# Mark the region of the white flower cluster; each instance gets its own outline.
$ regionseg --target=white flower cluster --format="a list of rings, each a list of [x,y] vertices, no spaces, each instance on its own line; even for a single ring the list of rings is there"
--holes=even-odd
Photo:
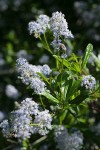
[[[55,38],[51,43],[52,47],[53,45],[54,50],[55,50],[59,51],[60,49],[60,45],[62,44],[62,40],[58,38],[58,39]]]
[[[88,76],[83,76],[81,86],[85,87],[85,88],[90,90],[94,89],[95,85],[96,85],[96,81],[94,77],[91,75],[86,75]]]
[[[10,84],[6,86],[5,92],[7,96],[11,98],[16,99],[19,97],[19,93],[17,89],[12,85],[10,85]]]
[[[38,131],[37,132],[41,135],[49,134],[48,133],[48,131],[52,129],[51,122],[52,120],[51,115],[50,115],[48,110],[44,110],[46,111],[41,111],[43,112],[39,113],[38,114],[35,118],[34,122],[35,124],[39,124],[39,126],[34,129]]]
[[[51,44],[55,50],[60,50],[62,43],[61,37],[64,37],[65,39],[69,38],[73,38],[73,36],[71,32],[68,28],[68,25],[65,18],[63,17],[65,17],[63,13],[62,15],[62,13],[57,11],[58,12],[55,12],[53,13],[51,18],[47,17],[49,16],[44,15],[40,15],[37,20],[38,21],[29,22],[29,30],[30,34],[34,33],[34,35],[36,38],[40,36],[41,34],[45,33],[46,30],[49,29],[52,31],[54,38],[54,39],[51,43]]]
[[[64,14],[61,14],[63,13],[56,11],[58,12],[55,12],[53,13],[51,18],[50,21],[50,27],[52,28],[50,28],[53,33],[54,39],[51,44],[52,45],[54,49],[59,51],[61,47],[62,43],[61,44],[62,40],[60,39],[61,37],[61,36],[65,38],[65,39],[69,38],[73,38],[73,36],[71,32],[70,30],[69,32],[68,25],[65,18],[64,19]]]
[[[34,93],[39,94],[45,91],[46,90],[46,86],[44,82],[42,82],[39,78],[35,77],[37,78],[33,78],[31,81],[30,87],[33,89],[34,89]]]
[[[0,126],[2,129],[3,136],[7,138],[10,136],[10,129],[9,131],[10,127],[8,121],[9,120],[4,120],[0,125]]]
[[[30,98],[27,98],[21,102],[20,108],[16,110],[11,112],[10,120],[4,120],[0,125],[0,126],[2,129],[3,135],[8,138],[8,137],[13,136],[17,138],[23,139],[30,138],[31,134],[39,133],[41,135],[46,135],[52,128],[51,123],[52,119],[51,115],[50,115],[48,110],[43,111],[39,111],[39,107],[37,103],[35,102]],[[34,114],[34,118],[32,118],[33,116]]]
[[[17,59],[17,63],[16,67],[17,65],[17,70],[20,75],[20,79],[21,78],[23,83],[27,85],[30,85],[31,88],[35,90],[33,91],[37,94],[40,94],[46,90],[46,86],[44,82],[40,79],[38,74],[36,73],[41,73],[46,76],[49,76],[51,72],[51,70],[49,66],[48,65],[38,66],[32,65],[28,63],[26,59],[22,58],[18,58],[20,59]]]
[[[50,18],[50,23],[51,31],[52,31],[55,38],[59,38],[60,36],[64,36],[66,38],[73,38],[73,36],[71,32],[70,30],[69,32],[68,25],[65,18],[64,19],[64,14],[61,14],[63,13],[56,11],[58,12],[54,12],[52,15],[51,20]]]
[[[28,28],[30,33],[30,34],[34,33],[34,35],[37,39],[42,33],[43,35],[46,31],[46,30],[50,28],[49,21],[49,17],[46,15],[40,15],[36,21],[33,21],[29,22]]]
[[[78,150],[82,148],[83,142],[83,136],[81,132],[79,131],[75,131],[74,133],[70,133],[70,135],[67,130],[64,126],[58,126],[55,130],[54,134],[55,132],[55,140],[57,143],[57,148],[59,148],[61,150]]]

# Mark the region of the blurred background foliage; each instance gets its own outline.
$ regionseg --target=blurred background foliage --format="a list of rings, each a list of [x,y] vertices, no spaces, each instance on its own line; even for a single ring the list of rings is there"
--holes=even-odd
[[[94,52],[98,57],[100,61],[99,51],[100,53],[100,0],[86,0],[88,1],[80,0],[0,0],[0,122],[5,118],[6,118],[9,112],[12,111],[16,102],[22,100],[25,96],[31,97],[32,95],[30,90],[25,90],[25,85],[23,85],[17,77],[15,69],[15,65],[17,57],[23,57],[27,59],[30,63],[35,64],[43,64],[47,63],[51,66],[53,66],[53,59],[51,62],[51,57],[48,52],[44,50],[40,42],[32,36],[29,35],[28,28],[28,23],[33,20],[35,20],[37,16],[41,14],[45,14],[51,16],[52,12],[60,11],[64,14],[69,26],[69,28],[72,32],[75,38],[68,44],[69,54],[71,49],[79,55],[83,55],[85,48],[88,43],[92,43],[94,46]],[[89,106],[91,114],[90,118],[95,117],[99,123],[100,119],[98,116],[100,115],[100,102],[92,102]],[[96,74],[99,80],[100,66],[95,69],[91,64],[93,63],[93,59],[91,57],[90,64],[90,72],[94,73],[94,77]],[[9,145],[9,141],[5,143],[5,139],[0,135],[0,149],[2,149],[8,145]],[[6,90],[8,85],[13,85],[15,89],[16,98],[9,94],[11,89]]]

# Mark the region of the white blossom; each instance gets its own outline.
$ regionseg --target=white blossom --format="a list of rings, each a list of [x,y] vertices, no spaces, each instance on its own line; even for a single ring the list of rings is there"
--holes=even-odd
[[[49,76],[52,70],[51,70],[49,66],[45,64],[45,66],[44,64],[42,68],[42,72],[45,76]]]
[[[34,93],[36,94],[40,94],[46,90],[46,86],[44,82],[42,81],[40,80],[42,79],[37,78],[33,78],[30,85],[31,88],[34,89]]]
[[[39,107],[37,103],[30,98],[27,98],[21,102],[20,107],[16,110],[11,112],[10,117],[8,122],[8,120],[4,120],[0,125],[1,129],[2,127],[2,132],[4,136],[8,138],[13,136],[19,139],[25,139],[30,138],[31,135],[37,133],[41,134],[39,135],[44,135],[48,133],[52,128],[51,124],[52,118],[48,110],[42,111],[39,110]]]
[[[43,35],[46,31],[46,30],[50,28],[49,21],[49,17],[46,15],[40,15],[36,21],[33,21],[29,22],[28,27],[30,34],[34,33],[34,35],[37,39],[42,33]]]
[[[73,133],[68,133],[67,129],[63,126],[60,126],[56,127],[56,128],[54,132],[55,136],[55,140],[57,143],[57,148],[59,148],[61,150],[78,150],[82,148],[83,142],[83,136],[81,132],[80,131],[76,131]]]
[[[5,92],[7,96],[11,98],[16,99],[19,97],[19,93],[17,89],[12,85],[10,85],[10,84],[6,86]]]
[[[52,128],[52,125],[51,124],[52,118],[48,110],[44,110],[46,111],[39,112],[38,115],[35,116],[34,124],[35,123],[40,125],[37,126],[33,128],[41,135],[45,135],[48,134],[49,130],[53,129]]]
[[[0,124],[0,128],[2,128],[2,132],[4,137],[8,138],[10,135],[10,127],[8,121],[9,120],[5,120]]]
[[[88,76],[83,76],[81,86],[85,87],[85,88],[90,90],[94,89],[95,85],[96,85],[96,81],[94,77],[91,75],[86,75]]]
[[[55,12],[53,13],[51,18],[50,21],[50,28],[53,33],[54,37],[57,38],[61,36],[64,36],[66,38],[73,38],[73,36],[71,32],[70,30],[69,32],[68,26],[68,22],[67,24],[65,17],[64,19],[64,14],[61,14],[63,13],[56,11],[58,12]]]

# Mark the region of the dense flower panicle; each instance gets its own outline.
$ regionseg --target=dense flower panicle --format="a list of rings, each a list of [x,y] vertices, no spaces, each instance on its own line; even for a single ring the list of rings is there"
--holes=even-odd
[[[25,61],[26,60],[22,58],[18,58],[20,59],[17,59],[17,63],[16,67],[17,65],[17,70],[20,75],[20,77],[19,77],[22,81],[24,84],[29,85],[30,85],[31,88],[34,89],[35,93],[42,93],[40,92],[44,91],[45,87],[45,83],[41,80],[40,79],[38,73],[41,73],[45,75],[45,76],[49,76],[51,72],[51,70],[49,66],[47,65],[40,66],[38,65],[39,66],[32,65],[27,62],[27,60]],[[40,90],[38,89],[41,88]]]
[[[35,116],[34,124],[35,123],[40,125],[36,126],[36,128],[34,127],[35,130],[39,132],[38,133],[41,135],[45,135],[48,134],[49,130],[53,129],[52,128],[52,125],[51,124],[52,118],[48,110],[44,110],[46,111],[39,112],[38,115]]]
[[[8,121],[9,120],[5,120],[0,124],[0,128],[2,128],[2,132],[4,137],[9,138],[10,134],[10,127]]]
[[[17,89],[12,85],[10,85],[10,84],[6,86],[5,92],[7,96],[11,98],[16,99],[19,97],[19,93]]]
[[[54,39],[51,43],[52,47],[53,45],[54,50],[55,50],[59,51],[60,49],[60,47],[62,40],[61,41],[58,37],[58,39]]]
[[[75,131],[74,133],[70,134],[68,141],[68,145],[67,146],[68,148],[66,149],[71,150],[78,150],[82,148],[83,142],[83,136],[81,132],[79,131]]]
[[[42,81],[40,80],[42,79],[40,79],[36,77],[37,78],[33,78],[30,85],[31,88],[34,89],[34,93],[36,94],[40,94],[46,90],[46,86],[44,82]]]
[[[52,128],[51,123],[52,120],[51,115],[50,115],[48,110],[43,111],[39,111],[39,108],[37,103],[35,102],[30,98],[27,98],[21,102],[20,108],[14,111],[12,111],[10,116],[9,123],[8,120],[4,120],[0,125],[0,126],[2,129],[3,135],[8,138],[9,137],[13,136],[20,139],[25,139],[30,138],[31,134],[39,133],[40,135],[44,135],[48,133]],[[35,126],[30,124],[36,124]]]
[[[34,33],[34,35],[37,39],[42,33],[43,35],[46,31],[46,30],[50,28],[49,21],[49,17],[46,15],[40,15],[35,23],[35,21],[33,21],[29,22],[28,28],[30,33],[30,34]]]
[[[48,16],[46,15],[40,15],[37,20],[37,21],[41,26],[44,32],[48,29],[50,28],[49,20],[50,22],[50,20]]]
[[[32,118],[28,113],[26,109],[26,112],[25,109],[21,108],[22,109],[19,109],[15,111],[14,110],[11,114],[10,123],[11,130],[10,128],[11,132],[15,133],[14,134],[14,137],[23,139],[30,138],[31,133],[30,126],[30,125]]]
[[[20,58],[16,60],[17,65],[16,63],[17,67],[23,66],[29,63],[28,62],[25,58]]]
[[[57,129],[56,127],[54,132],[55,138],[54,136],[56,143],[57,141],[57,148],[59,148],[61,150],[68,150],[66,148],[68,136],[68,132],[66,128],[63,126],[58,126]]]
[[[51,19],[50,20],[50,28],[53,33],[54,37],[57,38],[61,36],[64,36],[66,38],[73,38],[73,36],[71,32],[70,30],[69,32],[68,25],[65,18],[64,19],[64,14],[63,14],[60,12],[54,12],[52,15]]]
[[[21,109],[22,107],[24,112],[25,110],[26,114],[28,111],[28,114],[32,115],[34,115],[32,114],[37,115],[39,111],[38,109],[39,109],[38,105],[34,100],[33,102],[32,98],[27,98],[21,102]]]
[[[95,85],[96,85],[96,81],[94,77],[91,75],[86,75],[88,76],[83,76],[81,86],[83,86],[87,89],[91,90],[94,89]]]
[[[45,76],[49,76],[52,70],[51,70],[49,66],[45,64],[45,66],[44,64],[42,68],[42,72]]]
[[[29,21],[28,27],[30,34],[34,33],[34,35],[37,39],[38,37],[41,32],[41,27],[37,22],[33,21],[31,21],[30,23]]]
[[[66,148],[68,136],[68,132],[66,128],[63,126],[59,126],[57,127],[56,127],[54,132],[55,138],[56,143],[57,141],[57,148],[59,148],[61,150],[68,150]]]
[[[67,130],[64,126],[58,126],[55,130],[54,135],[55,133],[55,140],[57,143],[57,147],[61,150],[77,150],[81,149],[81,148],[83,144],[83,136],[81,132],[80,131],[76,131],[73,133],[69,134]]]
[[[16,110],[11,112],[11,114],[9,124],[7,120],[5,120],[0,124],[2,125],[0,125],[3,130],[2,131],[4,136],[9,137],[13,132],[13,136],[17,138],[25,139],[30,137],[32,130],[31,132],[31,128],[30,124],[32,120],[32,116],[30,115],[37,115],[39,111],[38,108],[38,104],[35,102],[30,98],[27,98],[21,102],[20,109]]]

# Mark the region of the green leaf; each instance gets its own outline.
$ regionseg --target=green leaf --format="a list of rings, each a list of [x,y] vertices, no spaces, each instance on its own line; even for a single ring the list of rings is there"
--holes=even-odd
[[[59,56],[54,55],[52,56],[60,62],[64,64],[63,65],[67,67],[68,68],[69,68],[71,64],[70,63],[68,60],[63,59],[63,62],[61,57],[60,59],[60,56]]]
[[[100,68],[100,60],[97,56],[96,57],[94,53],[91,54],[94,59],[95,63],[96,63],[98,68]]]
[[[60,121],[60,123],[61,125],[66,116],[67,110],[64,110],[60,115],[60,119],[59,117]]]
[[[72,108],[71,107],[68,109],[71,114],[72,114],[76,119],[77,115],[76,111]]]
[[[72,70],[76,71],[80,73],[81,72],[81,68],[80,68],[79,64],[74,62],[71,68],[71,70]]]
[[[88,92],[83,92],[85,91],[81,92],[79,96],[78,96],[74,99],[71,101],[70,100],[70,104],[75,104],[79,105],[81,103],[85,100],[87,100],[85,99],[89,96]]]
[[[45,91],[46,92],[41,93],[41,95],[45,96],[47,99],[54,103],[58,104],[59,102],[56,98],[49,93]]]
[[[74,49],[73,45],[70,40],[66,40],[66,42],[69,48],[72,50]]]
[[[47,77],[45,76],[41,73],[37,72],[37,73],[41,78],[41,79],[49,84],[50,84]]]
[[[76,91],[77,92],[81,82],[80,80],[74,81],[71,80],[69,85],[66,97],[67,100],[71,98],[70,97],[74,95],[75,93],[76,95]]]
[[[63,59],[63,61],[62,61],[62,58],[59,57],[59,56],[53,55],[54,58],[57,59],[59,62],[63,63],[64,66],[67,67],[69,70],[73,70],[73,71],[78,72],[80,73],[81,71],[80,65],[79,62],[78,62],[77,57],[74,55],[72,56],[72,58],[69,59],[69,60]],[[74,62],[71,63],[70,61],[74,61]],[[75,61],[77,61],[75,62]]]
[[[93,50],[93,45],[92,44],[88,44],[85,51],[85,56],[84,54],[82,65],[82,69],[85,68],[89,58]]]

